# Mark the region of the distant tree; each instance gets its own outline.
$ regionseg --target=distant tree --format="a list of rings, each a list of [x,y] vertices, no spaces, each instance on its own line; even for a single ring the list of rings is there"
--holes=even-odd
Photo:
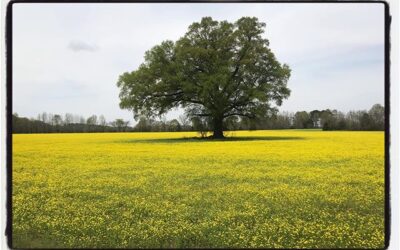
[[[42,121],[45,123],[51,123],[49,121],[49,117],[47,113],[45,112],[43,112],[42,115]]]
[[[165,116],[161,116],[160,123],[160,131],[166,131],[167,129],[167,120]]]
[[[52,119],[53,123],[53,125],[58,126],[62,125],[63,121],[61,115],[57,114],[55,114]]]
[[[114,132],[139,131],[143,132],[152,131],[187,131],[196,130],[205,138],[212,127],[212,119],[209,117],[192,117],[189,121],[189,116],[185,115],[180,115],[179,120],[173,119],[168,121],[165,117],[159,120],[154,120],[142,116],[134,128],[129,127],[129,122],[119,118],[108,125],[104,116],[92,116],[88,118],[88,125],[84,117],[67,113],[64,117],[64,121],[59,114],[48,114],[44,111],[42,114],[38,114],[36,119],[32,118],[18,117],[17,113],[12,114],[12,129],[13,133],[43,133],[66,132]],[[317,116],[324,130],[384,130],[385,110],[383,106],[376,104],[368,111],[363,110],[359,111],[350,111],[345,114],[336,110],[314,110],[309,113],[302,111],[295,114],[286,112],[281,112],[277,113],[272,110],[257,118],[253,118],[233,116],[226,118],[223,129],[228,131],[237,130],[276,129],[301,128],[312,128]]]
[[[89,117],[86,122],[88,125],[97,125],[97,116],[95,115],[93,115]]]
[[[361,130],[361,125],[360,123],[362,114],[364,114],[360,111],[350,111],[346,114],[346,118],[348,129],[351,130]]]
[[[87,132],[93,132],[97,129],[95,128],[97,124],[97,116],[95,115],[93,115],[89,117],[86,120],[86,126]]]
[[[134,111],[135,119],[141,116],[152,117],[161,116],[174,107],[183,107],[190,117],[207,118],[209,127],[213,132],[213,137],[218,138],[223,137],[224,121],[231,116],[255,118],[263,115],[275,105],[279,106],[290,93],[287,84],[291,71],[287,65],[279,63],[270,48],[268,40],[263,37],[265,25],[254,17],[243,17],[233,23],[225,21],[218,22],[209,17],[205,17],[200,22],[196,22],[189,26],[187,33],[177,41],[165,41],[145,53],[145,61],[137,70],[121,75],[118,82],[120,90],[120,107]]]
[[[181,131],[181,125],[177,119],[174,119],[168,122],[167,123],[168,131],[177,132],[177,131]]]
[[[191,129],[191,122],[189,117],[185,114],[181,115],[180,115],[178,119],[180,124],[181,124],[182,130],[186,131]]]
[[[102,115],[100,115],[99,118],[99,124],[101,127],[103,131],[104,131],[107,124],[107,122],[104,116]]]
[[[48,116],[46,112],[42,112],[44,113],[38,114],[38,119],[36,120],[41,121],[44,123],[50,123],[48,120]]]
[[[348,127],[345,119],[343,118],[339,118],[337,122],[336,128],[334,129],[341,130],[346,130]]]
[[[165,132],[167,126],[166,121],[162,121],[158,120],[148,119],[148,121],[149,131],[156,132]]]
[[[79,123],[81,124],[85,124],[86,123],[86,119],[82,116],[79,116]]]
[[[50,125],[41,121],[32,119],[28,119],[23,117],[18,117],[18,114],[14,113],[12,116],[12,133],[44,133],[53,132],[53,127]]]
[[[194,129],[196,132],[197,130],[201,137],[206,137],[209,130],[209,122],[207,118],[208,117],[204,117],[194,116],[196,117],[192,117],[191,121]]]
[[[314,110],[310,112],[310,118],[312,122],[314,128],[316,128],[320,127],[320,115],[321,111],[318,110]]]
[[[87,125],[83,123],[74,123],[73,121],[80,118],[78,117],[80,116],[69,114],[64,115],[67,117],[63,120],[61,115],[56,114],[48,116],[53,119],[47,123],[43,122],[44,118],[43,113],[38,115],[37,114],[37,119],[32,118],[28,119],[23,117],[20,118],[14,115],[12,117],[12,129],[13,133],[55,133],[86,132],[114,132],[118,130],[114,127],[111,127],[106,124],[104,126],[95,124]],[[122,127],[121,131],[130,131],[131,129],[126,121]],[[72,120],[70,123],[69,121],[72,116]]]
[[[69,124],[73,123],[73,114],[67,113],[65,115],[64,122],[65,124]]]
[[[360,122],[360,126],[361,130],[371,130],[369,129],[373,128],[373,124],[372,120],[370,116],[367,112],[364,112],[361,117]]]
[[[299,128],[300,129],[305,128],[309,128],[313,126],[312,121],[309,114],[305,111],[300,111],[302,112],[296,112],[294,116],[294,124],[295,128]]]
[[[257,120],[249,118],[250,117],[241,117],[240,122],[240,129],[245,130],[256,130],[257,128],[257,123],[260,123]]]
[[[120,132],[125,132],[129,123],[129,121],[125,121],[122,119],[116,119],[115,122],[115,126],[117,127],[117,131]]]
[[[54,122],[54,115],[52,113],[48,113],[47,118],[49,124],[54,125],[55,125]]]
[[[62,125],[63,121],[61,115],[57,114],[55,114],[52,118],[52,125],[55,126],[56,132],[60,132],[60,126]]]
[[[371,126],[373,130],[384,130],[384,125],[385,111],[383,106],[379,104],[374,104],[368,112],[368,114],[371,119]]]
[[[225,129],[228,130],[232,131],[233,130],[238,130],[239,128],[239,117],[235,116],[231,116],[226,119],[225,125],[226,125]]]
[[[152,130],[151,127],[151,123],[149,119],[148,120],[145,116],[141,116],[139,120],[135,127],[135,130],[141,132],[148,132]]]
[[[287,129],[291,128],[292,124],[291,123],[293,122],[291,122],[293,118],[288,112],[283,112],[277,114],[273,124],[271,125],[271,129]]]
[[[326,110],[322,110],[319,115],[320,119],[320,123],[323,128],[324,124],[330,120],[331,120],[333,115],[331,110],[327,109]]]
[[[104,126],[107,124],[106,117],[105,119],[104,115],[100,115],[99,118],[99,125]]]

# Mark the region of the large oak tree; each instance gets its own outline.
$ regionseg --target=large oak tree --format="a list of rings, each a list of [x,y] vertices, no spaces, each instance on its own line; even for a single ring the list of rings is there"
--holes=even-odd
[[[165,41],[145,53],[145,61],[136,70],[122,74],[117,84],[120,89],[120,107],[134,111],[135,118],[142,116],[152,117],[161,115],[176,107],[184,108],[186,113],[192,117],[207,117],[211,122],[214,138],[223,138],[224,119],[233,116],[256,118],[276,109],[290,93],[287,84],[290,74],[290,68],[285,64],[280,64],[270,49],[268,40],[262,37],[266,23],[259,22],[256,17],[244,17],[233,23],[225,21],[218,22],[209,17],[204,17],[200,22],[196,22],[189,26],[187,33],[177,41]]]

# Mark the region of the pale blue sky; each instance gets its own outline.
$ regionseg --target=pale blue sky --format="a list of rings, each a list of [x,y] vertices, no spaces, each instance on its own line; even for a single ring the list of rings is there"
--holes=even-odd
[[[165,39],[175,40],[182,36],[189,25],[205,16],[210,16],[218,20],[234,21],[243,16],[255,16],[267,24],[265,36],[270,42],[270,47],[280,62],[288,64],[293,72],[288,84],[293,94],[280,106],[280,111],[292,111],[322,109],[330,108],[345,111],[363,109],[368,109],[375,103],[383,104],[384,96],[384,5],[380,3],[330,3],[308,4],[304,3],[226,4],[205,3],[175,4],[28,4],[18,3],[13,8],[13,110],[21,116],[34,117],[43,111],[62,114],[68,112],[86,116],[103,114],[109,120],[122,118],[133,121],[131,112],[119,109],[119,91],[116,85],[119,74],[136,69],[143,60],[144,52]],[[168,118],[176,117],[180,112],[175,110],[169,114]]]

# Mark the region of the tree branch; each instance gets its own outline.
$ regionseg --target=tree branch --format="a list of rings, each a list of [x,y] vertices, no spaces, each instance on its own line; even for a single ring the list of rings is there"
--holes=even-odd
[[[242,113],[236,112],[238,113],[233,113],[227,114],[222,117],[226,118],[232,116],[242,116],[250,118],[255,118],[255,115]]]
[[[211,116],[211,114],[190,114],[194,116],[205,117]]]
[[[230,83],[232,80],[236,75],[239,70],[240,66],[240,61],[242,61],[244,57],[245,57],[249,47],[247,46],[245,46],[245,47],[237,62],[235,69],[230,78],[229,82],[224,86],[223,91],[224,93],[226,90],[226,89],[230,84]],[[250,42],[252,37],[250,36],[248,36],[248,42]],[[239,84],[240,86],[240,80],[239,82],[236,87],[237,88]]]
[[[181,91],[179,91],[175,93],[163,94],[154,94],[149,97],[153,98],[164,97],[169,97],[179,95],[181,95],[185,92]]]

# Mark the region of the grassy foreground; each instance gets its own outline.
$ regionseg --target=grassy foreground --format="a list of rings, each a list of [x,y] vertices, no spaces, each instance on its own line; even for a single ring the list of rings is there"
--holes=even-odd
[[[384,132],[333,132],[288,130],[275,131],[233,132],[234,137],[224,141],[207,141],[181,138],[195,136],[195,133],[142,133],[13,135],[13,245],[18,248],[31,247],[78,247],[82,248],[109,247],[256,247],[279,248],[382,248],[384,243]]]

